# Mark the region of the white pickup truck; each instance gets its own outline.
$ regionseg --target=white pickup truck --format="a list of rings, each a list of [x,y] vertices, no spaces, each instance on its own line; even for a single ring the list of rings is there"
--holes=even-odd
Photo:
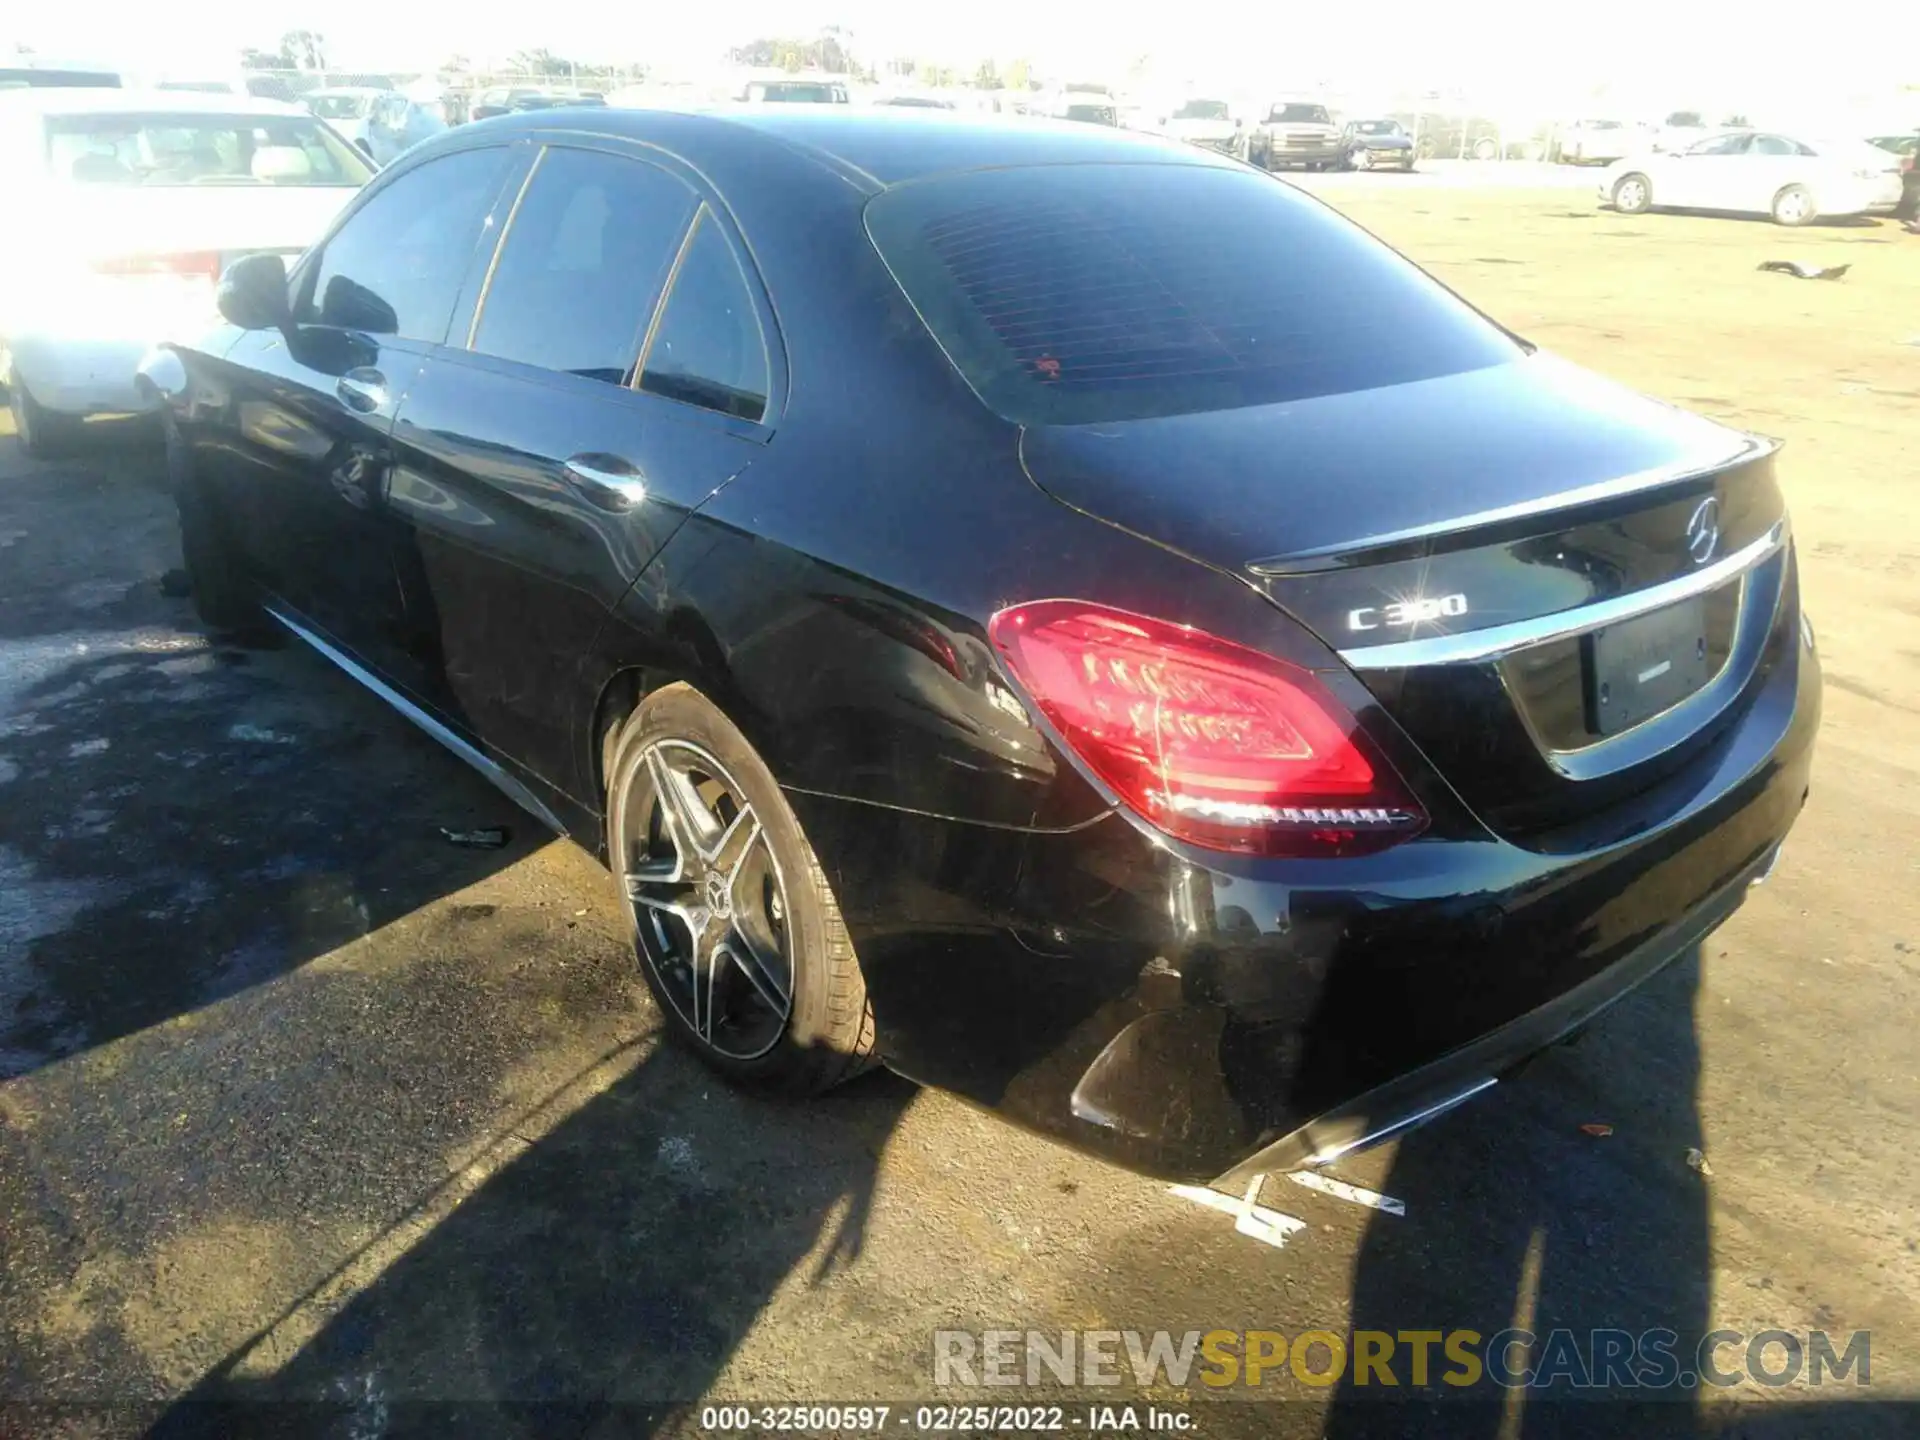
[[[1306,101],[1283,101],[1272,104],[1263,119],[1255,126],[1250,137],[1249,159],[1272,171],[1295,166],[1317,170],[1337,167],[1344,161],[1345,147],[1340,128],[1325,105]]]

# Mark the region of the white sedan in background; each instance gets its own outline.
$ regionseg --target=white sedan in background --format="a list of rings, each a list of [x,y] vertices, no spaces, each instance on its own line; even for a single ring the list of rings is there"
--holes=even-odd
[[[1562,128],[1557,136],[1559,157],[1563,162],[1575,165],[1610,162],[1652,147],[1652,132],[1648,127],[1631,122],[1614,119],[1586,119],[1574,122]]]
[[[52,454],[78,438],[81,420],[91,413],[133,413],[149,407],[135,387],[136,365],[155,342],[217,324],[213,289],[228,262],[255,251],[301,254],[373,173],[369,161],[331,129],[298,107],[243,96],[113,89],[0,90],[0,190],[11,216],[32,216],[32,223],[0,223],[0,383],[6,383],[17,435],[31,453]]]
[[[1803,140],[1776,133],[1742,129],[1714,133],[1677,153],[1640,153],[1614,162],[1598,180],[1599,199],[1623,213],[1636,214],[1658,207],[1769,215],[1779,224],[1797,227],[1822,216],[1843,216],[1894,210],[1901,198],[1900,158],[1858,140]]]

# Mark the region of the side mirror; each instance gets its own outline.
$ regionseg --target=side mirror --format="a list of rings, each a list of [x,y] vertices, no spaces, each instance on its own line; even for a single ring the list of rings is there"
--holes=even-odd
[[[248,330],[284,329],[292,322],[288,298],[288,280],[284,258],[280,254],[262,253],[243,257],[226,268],[217,291],[216,302],[220,315],[230,323]]]

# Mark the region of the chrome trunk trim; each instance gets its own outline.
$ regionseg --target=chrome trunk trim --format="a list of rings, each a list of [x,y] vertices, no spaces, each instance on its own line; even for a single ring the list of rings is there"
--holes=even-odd
[[[1783,442],[1767,437],[1749,434],[1738,449],[1710,461],[1692,460],[1648,469],[1516,503],[1395,531],[1383,532],[1335,545],[1246,562],[1247,571],[1262,578],[1279,578],[1344,565],[1369,552],[1417,542],[1437,540],[1487,527],[1619,498],[1712,475],[1761,460],[1779,451]]]
[[[1388,670],[1493,660],[1522,649],[1570,637],[1645,614],[1705,592],[1745,574],[1780,551],[1787,544],[1787,522],[1783,519],[1747,546],[1689,574],[1635,592],[1548,615],[1456,634],[1340,649],[1339,657],[1355,670]]]

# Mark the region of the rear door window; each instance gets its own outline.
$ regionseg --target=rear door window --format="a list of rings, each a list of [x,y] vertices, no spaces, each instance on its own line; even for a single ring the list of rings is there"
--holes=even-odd
[[[668,172],[647,162],[596,151],[555,147],[544,151],[517,205],[485,292],[470,347],[478,352],[614,384],[629,384],[656,301],[699,201],[691,189]]]
[[[897,185],[868,203],[867,222],[873,241],[924,321],[983,401],[1005,418],[1023,424],[1102,422],[1267,404],[1422,380],[1503,363],[1524,353],[1515,341],[1409,262],[1319,202],[1269,177],[1234,168],[1166,164],[1021,167],[953,174]]]
[[[503,146],[455,152],[411,169],[373,194],[337,229],[302,280],[296,315],[302,322],[433,343],[442,342],[455,304],[505,176],[509,153]]]
[[[717,221],[704,207],[674,276],[672,287],[648,345],[640,381],[642,389],[682,402],[757,423],[765,416],[770,383],[766,344],[743,267]]]
[[[1714,137],[1697,143],[1686,152],[1689,156],[1732,156],[1746,153],[1752,138],[1744,132]]]
[[[373,174],[362,157],[311,118],[170,113],[100,113],[48,116],[46,126],[48,163],[52,174],[76,183],[149,187],[362,186]]]

